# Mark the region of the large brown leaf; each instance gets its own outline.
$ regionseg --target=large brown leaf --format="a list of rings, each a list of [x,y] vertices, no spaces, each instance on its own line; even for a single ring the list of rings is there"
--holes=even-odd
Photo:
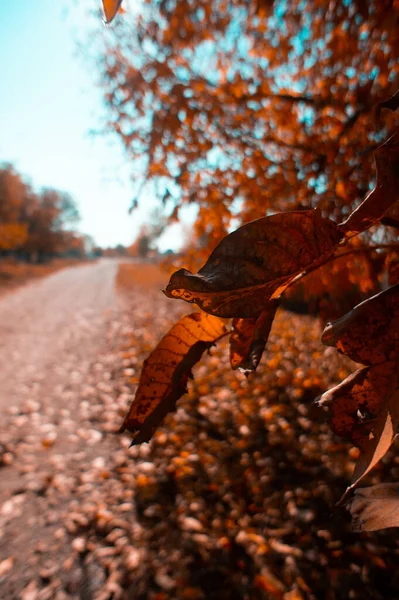
[[[386,413],[385,400],[391,396],[396,386],[396,361],[390,361],[371,367],[365,367],[353,373],[337,386],[327,391],[316,401],[318,405],[329,409],[331,416],[331,426],[336,434],[363,450],[370,444],[370,434],[375,427],[377,418],[380,412]]]
[[[344,502],[350,493],[388,451],[395,437],[399,422],[399,408],[398,375],[399,361],[397,360],[360,370],[347,378],[343,383],[322,395],[318,402],[319,406],[327,406],[331,411],[331,422],[333,431],[349,440],[360,448],[360,452],[352,478],[352,482],[339,502]]]
[[[322,342],[327,345],[335,346],[339,352],[346,355],[355,361],[367,365],[377,364],[392,358],[392,353],[398,352],[399,342],[399,283],[359,304],[348,313],[336,321],[327,325],[322,335]]]
[[[387,452],[395,436],[399,421],[399,286],[394,286],[360,304],[342,318],[326,327],[322,337],[324,343],[334,346],[342,353],[357,361],[371,366],[354,373],[339,385],[324,394],[318,401],[319,405],[328,407],[331,412],[331,421],[334,431],[359,447],[361,451],[352,478],[352,484],[345,493],[341,501],[342,503],[348,494]]]
[[[287,212],[262,218],[244,225],[224,238],[212,253],[206,263],[196,275],[182,268],[173,274],[164,293],[170,298],[180,298],[188,302],[195,303],[206,312],[220,317],[257,318],[264,309],[268,300],[278,297],[295,277],[308,268],[317,266],[333,253],[342,236],[334,222],[323,217],[318,209],[305,211]]]
[[[174,410],[176,402],[187,390],[188,378],[192,377],[191,369],[199,360],[205,350],[210,348],[227,330],[220,319],[203,313],[195,312],[183,317],[174,325],[144,362],[139,384],[128,414],[121,427],[120,431],[128,430],[133,433],[139,432],[133,440],[132,445],[149,441],[158,425],[167,413]]]
[[[353,498],[347,507],[351,514],[354,529],[358,531],[372,531],[394,527],[399,527],[399,483],[384,483],[370,487],[357,489]]]
[[[230,362],[233,369],[239,369],[243,371],[247,374],[256,370],[266,345],[267,341],[278,305],[278,301],[270,301],[265,309],[258,318],[246,319],[239,318],[232,321],[233,330],[230,336]]]
[[[399,131],[398,131],[374,152],[376,168],[376,186],[366,197],[362,202],[339,227],[349,235],[355,234],[364,231],[380,220],[395,202],[399,200]]]

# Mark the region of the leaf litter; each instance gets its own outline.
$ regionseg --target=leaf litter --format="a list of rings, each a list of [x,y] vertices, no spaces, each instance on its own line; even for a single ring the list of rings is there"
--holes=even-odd
[[[115,436],[138,384],[141,365],[158,338],[182,315],[183,306],[160,299],[158,292],[136,288],[130,297],[127,309],[109,319],[108,347],[79,373],[78,365],[66,365],[67,372],[76,372],[69,387],[60,388],[57,406],[46,406],[40,395],[28,398],[20,411],[7,413],[2,431],[3,480],[11,482],[0,510],[1,557],[7,571],[0,582],[1,597],[19,597],[29,600],[52,598],[134,599],[239,598],[247,599],[286,598],[394,598],[399,582],[396,566],[399,547],[395,537],[384,532],[360,539],[334,505],[350,477],[357,455],[332,434],[327,424],[313,414],[312,399],[353,371],[353,364],[319,342],[321,327],[317,320],[280,311],[276,317],[263,358],[263,366],[248,382],[242,373],[230,371],[227,340],[221,343],[195,367],[188,393],[177,402],[177,411],[168,416],[150,444],[130,448],[130,435]],[[371,484],[377,484],[389,473],[398,479],[399,466],[390,451],[372,473]],[[17,554],[12,549],[26,529]]]

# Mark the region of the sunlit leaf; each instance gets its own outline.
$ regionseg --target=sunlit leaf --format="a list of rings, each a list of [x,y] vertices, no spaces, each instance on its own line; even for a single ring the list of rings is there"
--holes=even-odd
[[[375,151],[376,177],[377,179],[375,188],[370,192],[364,200],[339,227],[350,235],[364,231],[380,220],[393,204],[399,200],[399,132],[394,135]]]
[[[319,265],[333,253],[341,237],[336,225],[328,219],[322,217],[319,210],[311,210],[276,214],[246,224],[224,238],[211,254],[207,262],[196,275],[182,268],[173,274],[164,293],[170,298],[180,298],[188,302],[195,303],[208,313],[223,317],[257,318],[264,309],[268,300],[278,297],[292,280],[305,269]]]
[[[230,337],[230,362],[233,369],[238,368],[246,373],[255,371],[259,363],[266,345],[278,304],[278,301],[271,301],[257,319],[256,318],[248,319],[233,319],[233,331]]]
[[[119,9],[122,2],[122,0],[102,0],[103,8],[104,15],[106,24],[110,24],[115,17]]]
[[[372,531],[394,527],[399,527],[399,483],[384,483],[365,488],[360,488],[355,491],[354,497],[350,502],[347,507],[351,514],[353,526],[357,531]]]
[[[191,369],[200,359],[204,351],[210,348],[226,331],[224,324],[220,319],[201,313],[196,312],[183,317],[174,325],[144,362],[137,391],[128,413],[121,427],[121,433],[126,429],[133,433],[139,432],[133,440],[133,445],[149,441],[158,426],[166,414],[174,409],[176,402],[187,390],[188,379],[192,377]]]

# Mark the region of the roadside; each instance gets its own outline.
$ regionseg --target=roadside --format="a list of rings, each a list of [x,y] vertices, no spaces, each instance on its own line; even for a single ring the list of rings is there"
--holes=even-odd
[[[0,296],[5,292],[13,290],[20,286],[39,278],[47,276],[67,267],[79,266],[87,263],[87,261],[72,259],[54,259],[47,263],[43,264],[34,264],[6,259],[0,259]]]

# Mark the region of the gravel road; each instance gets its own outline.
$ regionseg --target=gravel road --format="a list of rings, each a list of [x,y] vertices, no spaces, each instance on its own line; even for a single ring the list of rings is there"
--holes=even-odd
[[[105,457],[120,447],[120,441],[114,433],[121,418],[114,407],[107,414],[104,408],[120,394],[117,381],[110,382],[112,370],[120,371],[120,355],[121,333],[128,320],[123,318],[122,301],[115,288],[115,278],[119,264],[113,260],[102,260],[96,263],[66,269],[0,297],[0,409],[2,415],[0,429],[0,596],[3,600],[49,598],[81,598],[79,567],[71,564],[65,585],[70,591],[57,593],[61,581],[54,576],[50,588],[39,577],[50,567],[61,571],[72,549],[65,546],[65,519],[70,513],[69,504],[78,494],[79,485],[91,470],[105,463]],[[99,430],[96,410],[110,419],[108,439]],[[104,403],[99,410],[98,400],[100,396]],[[38,592],[43,585],[48,588],[46,592]]]
[[[18,406],[31,395],[40,382],[53,378],[55,372],[72,363],[87,362],[96,351],[103,338],[105,325],[110,312],[118,309],[118,300],[114,285],[117,263],[111,260],[105,260],[92,264],[66,269],[8,294],[0,299],[0,407]],[[43,393],[43,399],[54,400],[48,398],[48,390]]]

